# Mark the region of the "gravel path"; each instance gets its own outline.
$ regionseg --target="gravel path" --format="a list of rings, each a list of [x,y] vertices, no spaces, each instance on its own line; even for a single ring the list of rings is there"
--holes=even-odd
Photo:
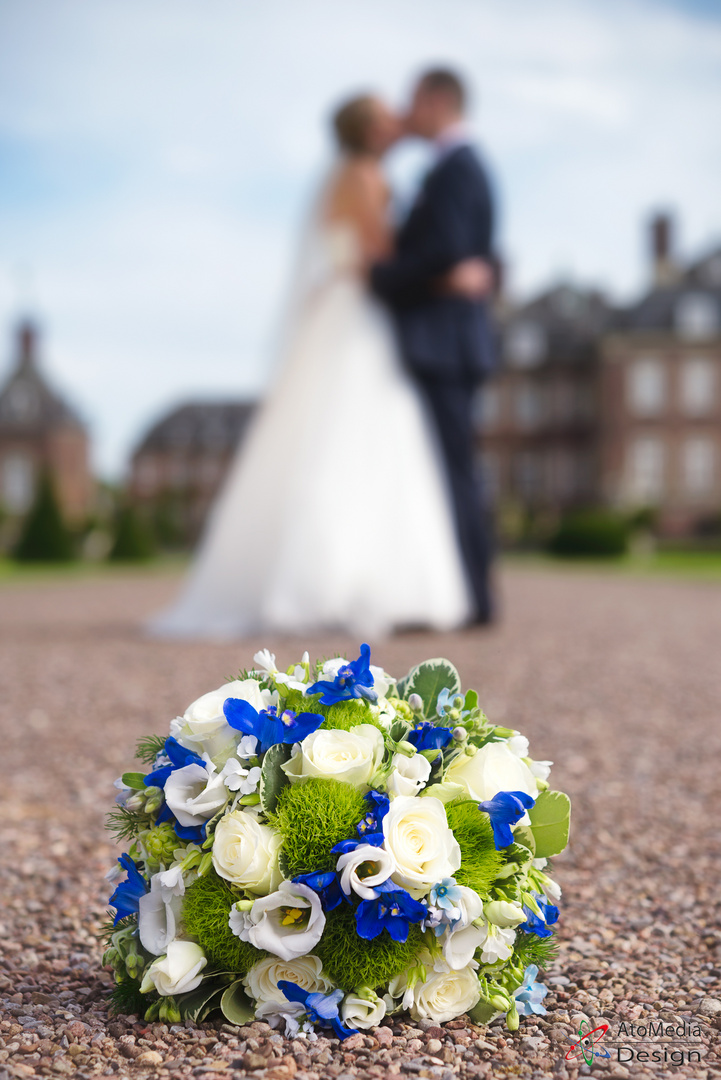
[[[136,1017],[108,1018],[105,1002],[110,977],[102,971],[96,934],[105,910],[105,873],[115,856],[101,820],[112,799],[112,781],[130,762],[135,738],[144,733],[165,731],[170,718],[247,662],[260,644],[269,644],[286,663],[300,651],[298,642],[274,641],[235,646],[183,645],[143,641],[137,617],[160,606],[175,588],[173,578],[138,574],[62,583],[4,584],[0,590],[0,718],[3,757],[0,946],[0,1076],[251,1076],[263,1080],[311,1080],[394,1077],[570,1077],[591,1072],[606,1077],[720,1077],[721,1008],[720,801],[721,586],[617,578],[612,575],[514,570],[504,576],[505,619],[496,629],[447,636],[405,635],[375,647],[376,660],[398,675],[419,659],[443,653],[453,659],[493,720],[522,729],[537,757],[555,759],[554,782],[574,798],[573,843],[555,867],[564,891],[560,921],[561,955],[549,978],[548,1015],[510,1035],[498,1024],[482,1030],[460,1019],[439,1029],[396,1023],[346,1041],[288,1042],[260,1023],[245,1027],[146,1024]],[[587,1065],[565,1060],[583,1017],[610,1027],[603,1041],[612,1055]],[[357,642],[319,640],[308,645],[315,654],[356,649]],[[682,1029],[685,1033],[657,1035],[657,1024]]]

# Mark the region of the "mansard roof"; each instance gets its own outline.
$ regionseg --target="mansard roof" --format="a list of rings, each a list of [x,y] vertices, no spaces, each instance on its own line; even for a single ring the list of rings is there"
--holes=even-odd
[[[155,451],[205,452],[220,453],[233,450],[244,433],[256,408],[255,401],[246,400],[231,402],[190,402],[176,407],[156,422],[144,436],[134,452],[134,457],[146,452]]]
[[[15,362],[10,374],[0,391],[0,435],[41,435],[52,429],[71,427],[83,429],[84,425],[75,411],[48,382],[38,365],[37,350],[38,331],[30,321],[23,321],[17,330]]]

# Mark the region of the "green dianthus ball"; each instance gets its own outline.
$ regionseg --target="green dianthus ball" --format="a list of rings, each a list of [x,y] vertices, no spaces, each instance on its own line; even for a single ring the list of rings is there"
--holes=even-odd
[[[187,890],[184,897],[182,916],[187,933],[197,941],[207,956],[210,964],[220,970],[243,974],[267,954],[235,936],[228,925],[230,910],[238,897],[227,882],[211,870],[208,874],[196,880]]]
[[[322,938],[314,950],[323,963],[324,971],[336,985],[347,991],[359,986],[366,986],[375,989],[412,965],[415,961],[422,947],[422,934],[418,924],[411,924],[406,942],[395,942],[385,929],[375,939],[369,940],[360,937],[357,932],[354,908],[344,903],[327,914],[327,919]]]
[[[271,824],[282,834],[281,864],[287,877],[336,869],[337,856],[331,853],[332,847],[343,840],[357,837],[356,826],[366,811],[363,795],[351,784],[330,779],[311,778],[301,783],[291,784],[281,790],[275,812],[270,817]]]
[[[461,850],[462,864],[454,876],[459,885],[467,886],[473,889],[484,899],[488,898],[490,889],[504,863],[503,854],[496,849],[489,816],[481,811],[476,803],[466,800],[446,804],[447,819]]]

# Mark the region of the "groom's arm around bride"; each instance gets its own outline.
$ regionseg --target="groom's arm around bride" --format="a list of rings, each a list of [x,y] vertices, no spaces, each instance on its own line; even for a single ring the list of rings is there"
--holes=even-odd
[[[492,262],[493,209],[490,187],[482,162],[470,145],[462,123],[465,95],[463,84],[453,72],[438,70],[427,73],[418,83],[407,120],[408,131],[435,143],[436,161],[397,236],[395,255],[372,266],[370,277],[373,289],[394,311],[403,358],[425,394],[437,424],[454,503],[459,541],[476,603],[476,622],[488,622],[492,616],[488,577],[491,550],[490,531],[477,484],[474,465],[473,396],[479,381],[492,370],[495,362],[487,308],[482,297],[466,295],[443,287],[449,273],[462,261],[475,258],[478,270]]]

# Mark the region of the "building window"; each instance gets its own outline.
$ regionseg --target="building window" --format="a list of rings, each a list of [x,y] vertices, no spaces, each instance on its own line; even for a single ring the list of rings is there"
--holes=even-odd
[[[507,358],[514,367],[523,368],[533,367],[540,363],[544,356],[546,349],[546,336],[542,327],[534,321],[525,320],[512,325],[508,330],[505,344]]]
[[[474,414],[477,427],[482,431],[497,426],[500,420],[501,406],[501,388],[497,385],[487,385],[477,392],[474,403]]]
[[[20,454],[11,454],[4,459],[2,470],[2,500],[10,513],[21,514],[28,510],[32,502],[34,491],[34,473],[32,461],[27,456]]]
[[[643,503],[655,503],[664,493],[665,449],[660,439],[649,437],[641,437],[631,445],[629,466],[630,492],[632,498]]]
[[[716,449],[714,443],[710,438],[700,437],[693,437],[686,441],[683,448],[683,457],[682,461],[684,490],[690,495],[704,495],[713,491],[715,476],[715,453]]]
[[[634,414],[641,416],[652,416],[660,414],[665,406],[666,392],[666,381],[665,370],[662,362],[655,358],[643,357],[632,362],[629,371],[628,395],[630,407]]]
[[[713,410],[715,402],[715,369],[713,361],[706,357],[692,357],[685,361],[681,370],[681,399],[683,411],[688,415],[695,416],[704,415]]]
[[[541,462],[539,456],[532,451],[524,451],[516,455],[514,463],[516,493],[523,499],[527,501],[538,501],[541,494]]]
[[[540,423],[543,413],[543,406],[541,388],[527,381],[517,386],[514,401],[516,418],[520,426],[526,428],[533,427]]]
[[[712,295],[700,293],[688,293],[680,298],[675,308],[675,327],[679,336],[687,340],[705,340],[714,336],[719,332],[720,324],[718,303]]]

